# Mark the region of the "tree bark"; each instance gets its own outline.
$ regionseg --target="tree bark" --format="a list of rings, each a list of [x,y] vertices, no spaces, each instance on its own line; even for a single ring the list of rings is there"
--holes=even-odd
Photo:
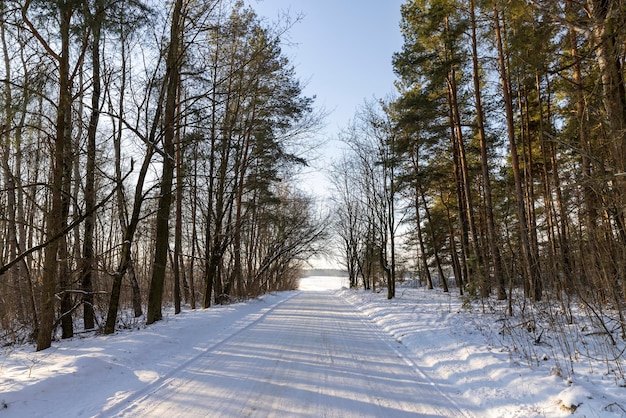
[[[34,34],[58,63],[58,99],[55,126],[56,132],[53,145],[52,166],[50,193],[51,206],[46,216],[46,235],[50,238],[55,237],[62,233],[64,224],[63,215],[65,175],[66,149],[70,145],[68,140],[69,128],[68,123],[72,102],[69,53],[70,41],[70,27],[74,9],[64,1],[57,1],[59,17],[59,33],[61,50],[59,54],[54,53],[32,25],[27,15],[31,1],[27,1],[22,9],[22,17]],[[41,291],[40,321],[37,338],[37,352],[51,347],[55,313],[55,295],[58,285],[59,273],[57,259],[60,243],[60,239],[54,239],[45,247]]]
[[[503,94],[512,167],[515,185],[515,195],[517,203],[517,210],[519,225],[522,255],[522,269],[524,273],[525,282],[529,285],[532,299],[537,301],[541,300],[542,294],[540,277],[537,268],[536,260],[533,260],[532,253],[530,245],[528,224],[524,202],[524,197],[517,145],[515,135],[515,125],[513,111],[513,105],[510,87],[510,81],[506,65],[501,30],[499,12],[497,3],[494,3],[493,11],[494,13],[494,24],[500,76],[502,86]]]
[[[92,85],[91,112],[87,133],[87,150],[86,175],[84,195],[86,212],[89,213],[84,222],[83,254],[82,281],[81,285],[84,293],[82,298],[84,329],[93,329],[95,325],[94,301],[93,286],[93,274],[95,262],[94,240],[95,222],[96,191],[95,184],[96,156],[96,137],[100,114],[101,81],[100,72],[100,43],[102,22],[104,10],[103,0],[98,0],[93,15],[86,5],[85,7],[91,30]]]
[[[175,165],[174,160],[175,156],[174,139],[178,128],[177,103],[180,75],[181,58],[180,43],[183,15],[183,0],[176,0],[173,11],[170,35],[170,43],[166,63],[166,75],[167,91],[163,123],[164,127],[163,142],[163,164],[159,202],[156,217],[155,253],[152,265],[152,273],[148,301],[148,309],[146,319],[147,324],[151,324],[162,319],[162,302],[169,244],[169,218],[172,199],[172,185]]]
[[[480,69],[478,60],[476,26],[475,5],[475,0],[471,0],[470,11],[472,47],[473,81],[476,112],[476,120],[480,144],[482,177],[484,193],[486,217],[489,250],[491,255],[494,277],[497,287],[497,296],[498,300],[506,300],[506,288],[500,251],[498,244],[498,236],[494,219],[492,195],[488,154],[487,138],[485,132],[484,123],[485,117],[482,103]]]

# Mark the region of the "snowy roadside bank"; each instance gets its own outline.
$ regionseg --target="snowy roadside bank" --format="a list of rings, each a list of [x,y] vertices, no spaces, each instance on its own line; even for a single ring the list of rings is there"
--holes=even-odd
[[[54,343],[50,349],[37,353],[33,347],[5,348],[0,351],[0,417],[89,417],[98,415],[135,396],[178,370],[186,364],[253,323],[267,312],[297,294],[297,292],[283,292],[242,303],[196,311],[184,310],[179,316],[166,312],[164,320],[145,328],[121,331],[109,336],[86,336]]]
[[[616,386],[614,377],[602,373],[602,366],[581,360],[571,381],[555,375],[550,344],[537,348],[542,353],[543,363],[530,367],[513,342],[502,335],[498,316],[494,314],[473,313],[463,307],[463,299],[455,294],[449,294],[436,290],[398,288],[396,299],[387,300],[385,294],[344,289],[337,292],[406,348],[408,355],[425,375],[436,385],[456,386],[467,408],[479,416],[492,417],[626,417],[626,388]]]

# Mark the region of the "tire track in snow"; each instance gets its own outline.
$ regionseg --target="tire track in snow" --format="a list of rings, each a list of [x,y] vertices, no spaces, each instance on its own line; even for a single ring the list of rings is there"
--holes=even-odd
[[[393,335],[382,330],[359,306],[342,295],[338,293],[339,296],[360,313],[361,320],[378,338],[382,340],[392,349],[395,354],[414,370],[417,375],[427,381],[434,389],[466,418],[475,418],[475,416],[461,406],[449,395],[431,378],[426,374],[416,362],[412,360],[411,356],[407,354],[408,348],[398,341],[394,339]]]
[[[242,327],[227,335],[222,339],[203,349],[200,352],[169,371],[153,382],[131,393],[126,397],[105,408],[94,417],[100,418],[122,416],[131,409],[138,403],[147,398],[153,393],[169,385],[177,376],[180,373],[205,356],[211,353],[254,326],[274,311],[283,304],[299,294],[301,292],[298,291],[272,305],[263,309],[256,313],[246,315],[245,318],[257,316]]]

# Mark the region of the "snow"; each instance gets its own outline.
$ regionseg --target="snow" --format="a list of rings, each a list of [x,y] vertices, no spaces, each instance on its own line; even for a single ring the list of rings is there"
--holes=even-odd
[[[435,290],[400,288],[398,297],[390,301],[384,298],[385,291],[380,294],[342,290],[340,294],[374,322],[382,330],[406,347],[410,357],[436,385],[453,385],[461,395],[459,404],[467,406],[475,415],[489,417],[626,417],[626,388],[618,386],[614,377],[601,372],[602,364],[578,364],[573,378],[561,378],[550,360],[553,352],[549,345],[536,347],[537,350],[548,350],[541,355],[542,363],[529,365],[520,348],[514,345],[520,341],[502,336],[496,315],[482,314],[463,309],[463,299],[456,295]]]
[[[616,385],[615,378],[589,359],[581,360],[572,376],[566,377],[554,364],[555,352],[548,346],[536,347],[541,362],[528,362],[521,347],[498,332],[501,327],[495,316],[466,310],[460,297],[435,290],[397,288],[397,298],[388,301],[383,293],[347,290],[344,278],[313,277],[302,279],[299,291],[277,293],[244,303],[165,315],[164,320],[147,327],[138,322],[111,336],[96,336],[89,333],[54,343],[52,348],[38,353],[31,347],[5,347],[0,350],[0,418],[13,417],[171,416],[174,412],[182,416],[412,416],[549,417],[626,417],[626,388]]]
[[[299,289],[305,291],[315,291],[334,290],[338,290],[349,286],[349,282],[347,277],[343,277],[317,276],[302,278],[299,285]]]

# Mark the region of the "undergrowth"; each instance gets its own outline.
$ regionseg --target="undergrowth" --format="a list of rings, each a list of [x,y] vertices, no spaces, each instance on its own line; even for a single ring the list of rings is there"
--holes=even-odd
[[[513,354],[517,353],[526,361],[529,367],[534,368],[546,363],[550,364],[550,373],[566,379],[573,379],[577,372],[601,373],[613,379],[617,385],[626,387],[626,341],[622,338],[618,312],[601,307],[593,307],[576,298],[571,298],[566,301],[547,298],[543,301],[530,303],[521,295],[512,294],[514,299],[510,302],[491,299],[470,301],[465,297],[462,308],[471,309],[471,305],[484,304],[483,312],[497,315],[496,327],[492,328],[492,338],[497,338],[499,344],[508,349]]]

